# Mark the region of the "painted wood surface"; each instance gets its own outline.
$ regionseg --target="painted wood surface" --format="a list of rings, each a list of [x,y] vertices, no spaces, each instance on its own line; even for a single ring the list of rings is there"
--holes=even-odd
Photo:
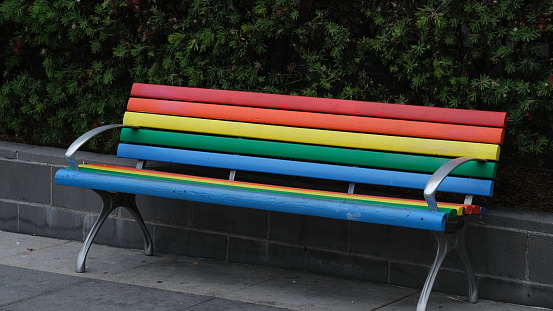
[[[125,176],[111,176],[107,178],[102,174],[64,169],[56,171],[55,179],[57,184],[62,185],[75,186],[93,189],[155,196],[232,206],[236,206],[297,214],[373,223],[439,231],[444,231],[448,217],[447,213],[413,209],[331,200],[310,198],[258,191],[194,184],[188,184],[184,186],[180,183],[157,180],[136,178]]]
[[[126,112],[124,118],[124,124],[144,127],[159,128],[171,130],[197,132],[222,135],[295,142],[309,144],[380,150],[406,153],[427,154],[454,157],[472,157],[490,160],[498,160],[500,149],[499,145],[489,144],[405,137],[358,133],[336,131],[249,123],[163,115],[132,112]]]
[[[427,201],[407,199],[344,193],[318,190],[297,188],[263,184],[237,181],[232,181],[219,179],[156,171],[123,167],[119,166],[95,164],[91,165],[79,165],[80,170],[89,172],[102,173],[114,175],[161,180],[226,187],[256,191],[261,191],[323,199],[340,200],[363,203],[385,205],[405,208],[428,209]],[[478,214],[477,207],[478,206],[440,202],[438,204],[439,211],[447,213],[450,218],[465,214],[465,209],[471,213]]]
[[[159,100],[139,98],[130,98],[126,109],[130,111],[169,115],[183,116],[248,122],[335,130],[415,137],[500,144],[503,142],[504,132],[502,128],[483,127],[415,121],[355,116],[272,109],[257,108],[240,106]]]
[[[376,151],[309,145],[281,142],[205,135],[189,133],[168,132],[142,129],[134,129],[124,128],[121,133],[121,141],[135,144],[197,149],[221,152],[297,159],[331,163],[338,163],[377,168],[433,173],[442,165],[450,159],[445,158],[407,154],[380,152]],[[453,171],[451,175],[468,176],[491,179],[495,178],[497,165],[493,162],[480,162],[472,161],[464,164]]]
[[[496,127],[502,128],[506,126],[507,114],[502,112],[497,112],[473,110],[404,105],[372,102],[285,95],[270,94],[236,91],[217,90],[135,83],[131,91],[131,96],[139,97],[187,101],[196,102],[227,104],[233,105],[284,109],[289,110],[308,111],[339,114],[367,116],[386,118],[469,125]]]
[[[423,189],[433,172],[453,157],[471,157],[494,161],[498,159],[505,132],[507,115],[501,112],[479,111],[307,97],[140,84],[133,85],[123,124],[139,126],[143,129],[122,129],[118,155],[122,157],[156,161],[322,179],[386,186]],[[448,218],[459,215],[485,213],[485,207],[439,202],[439,212],[429,212],[425,201],[333,192],[217,179],[106,165],[80,165],[80,171],[63,169],[56,172],[55,183],[101,190],[149,195],[217,204],[255,208],[274,211],[442,231]],[[494,162],[480,163],[472,161],[459,167],[439,185],[438,191],[491,196],[497,167]]]
[[[253,157],[241,155],[213,153],[191,150],[186,150],[136,145],[120,144],[118,150],[118,155],[122,157],[183,164],[268,173],[351,182],[419,189],[423,189],[430,178],[430,174],[422,174],[409,172],[393,171],[356,167],[305,162],[267,158]],[[447,177],[438,188],[439,191],[478,195],[491,196],[493,192],[493,181],[456,177]]]

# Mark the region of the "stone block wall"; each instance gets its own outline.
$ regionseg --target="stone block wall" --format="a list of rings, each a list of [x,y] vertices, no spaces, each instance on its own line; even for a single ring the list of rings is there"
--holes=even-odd
[[[136,201],[153,237],[155,252],[169,253],[256,265],[262,265],[416,288],[422,287],[435,253],[433,235],[427,231],[288,214],[144,196],[139,196]],[[553,253],[553,215],[507,207],[492,209],[487,216],[471,218],[467,232],[467,248],[478,278],[481,298],[544,307],[553,307],[553,270],[549,266]],[[65,150],[4,142],[0,142],[0,230],[72,240],[83,240],[99,213],[101,201],[91,190],[55,185],[53,179],[57,170],[67,166],[64,156]],[[141,230],[126,211],[118,208],[104,224],[94,242],[119,247],[142,249],[143,245]],[[466,296],[466,280],[459,261],[450,254],[439,274],[434,290]],[[134,160],[119,159],[114,156],[80,152],[77,157],[80,161],[134,166]]]

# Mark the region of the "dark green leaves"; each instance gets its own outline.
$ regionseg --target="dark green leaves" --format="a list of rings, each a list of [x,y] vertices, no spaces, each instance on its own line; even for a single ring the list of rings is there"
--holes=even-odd
[[[31,143],[47,145],[66,145],[77,135],[99,124],[120,122],[132,82],[139,82],[390,102],[458,108],[507,111],[511,114],[509,128],[514,143],[505,149],[520,154],[546,152],[552,143],[543,135],[553,128],[553,74],[552,67],[553,9],[548,1],[503,0],[499,1],[462,1],[442,0],[390,2],[371,0],[339,1],[264,0],[244,1],[144,1],[5,0],[0,3],[0,73],[0,132],[15,132]]]

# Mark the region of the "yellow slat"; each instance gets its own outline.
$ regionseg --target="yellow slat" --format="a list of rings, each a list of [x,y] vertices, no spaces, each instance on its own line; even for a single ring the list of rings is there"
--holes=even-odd
[[[498,160],[500,149],[498,145],[479,143],[452,141],[383,135],[325,130],[238,122],[152,114],[132,112],[126,112],[124,118],[124,124],[145,127],[182,131],[194,132],[272,140],[276,140],[321,145],[366,149],[383,150],[396,152],[424,154],[457,157],[474,157],[489,160]]]

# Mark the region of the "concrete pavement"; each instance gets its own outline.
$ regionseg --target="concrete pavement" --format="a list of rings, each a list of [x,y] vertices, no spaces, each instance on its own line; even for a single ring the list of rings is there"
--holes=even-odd
[[[176,310],[261,310],[265,311],[290,310],[368,310],[391,311],[415,310],[420,290],[285,270],[215,261],[189,257],[159,254],[147,257],[139,250],[115,248],[96,244],[92,246],[87,262],[87,273],[74,273],[75,258],[83,243],[0,231],[0,310],[22,311],[37,310]],[[489,310],[526,311],[546,309],[481,300],[476,304],[467,303],[463,297],[432,293],[427,310]]]

